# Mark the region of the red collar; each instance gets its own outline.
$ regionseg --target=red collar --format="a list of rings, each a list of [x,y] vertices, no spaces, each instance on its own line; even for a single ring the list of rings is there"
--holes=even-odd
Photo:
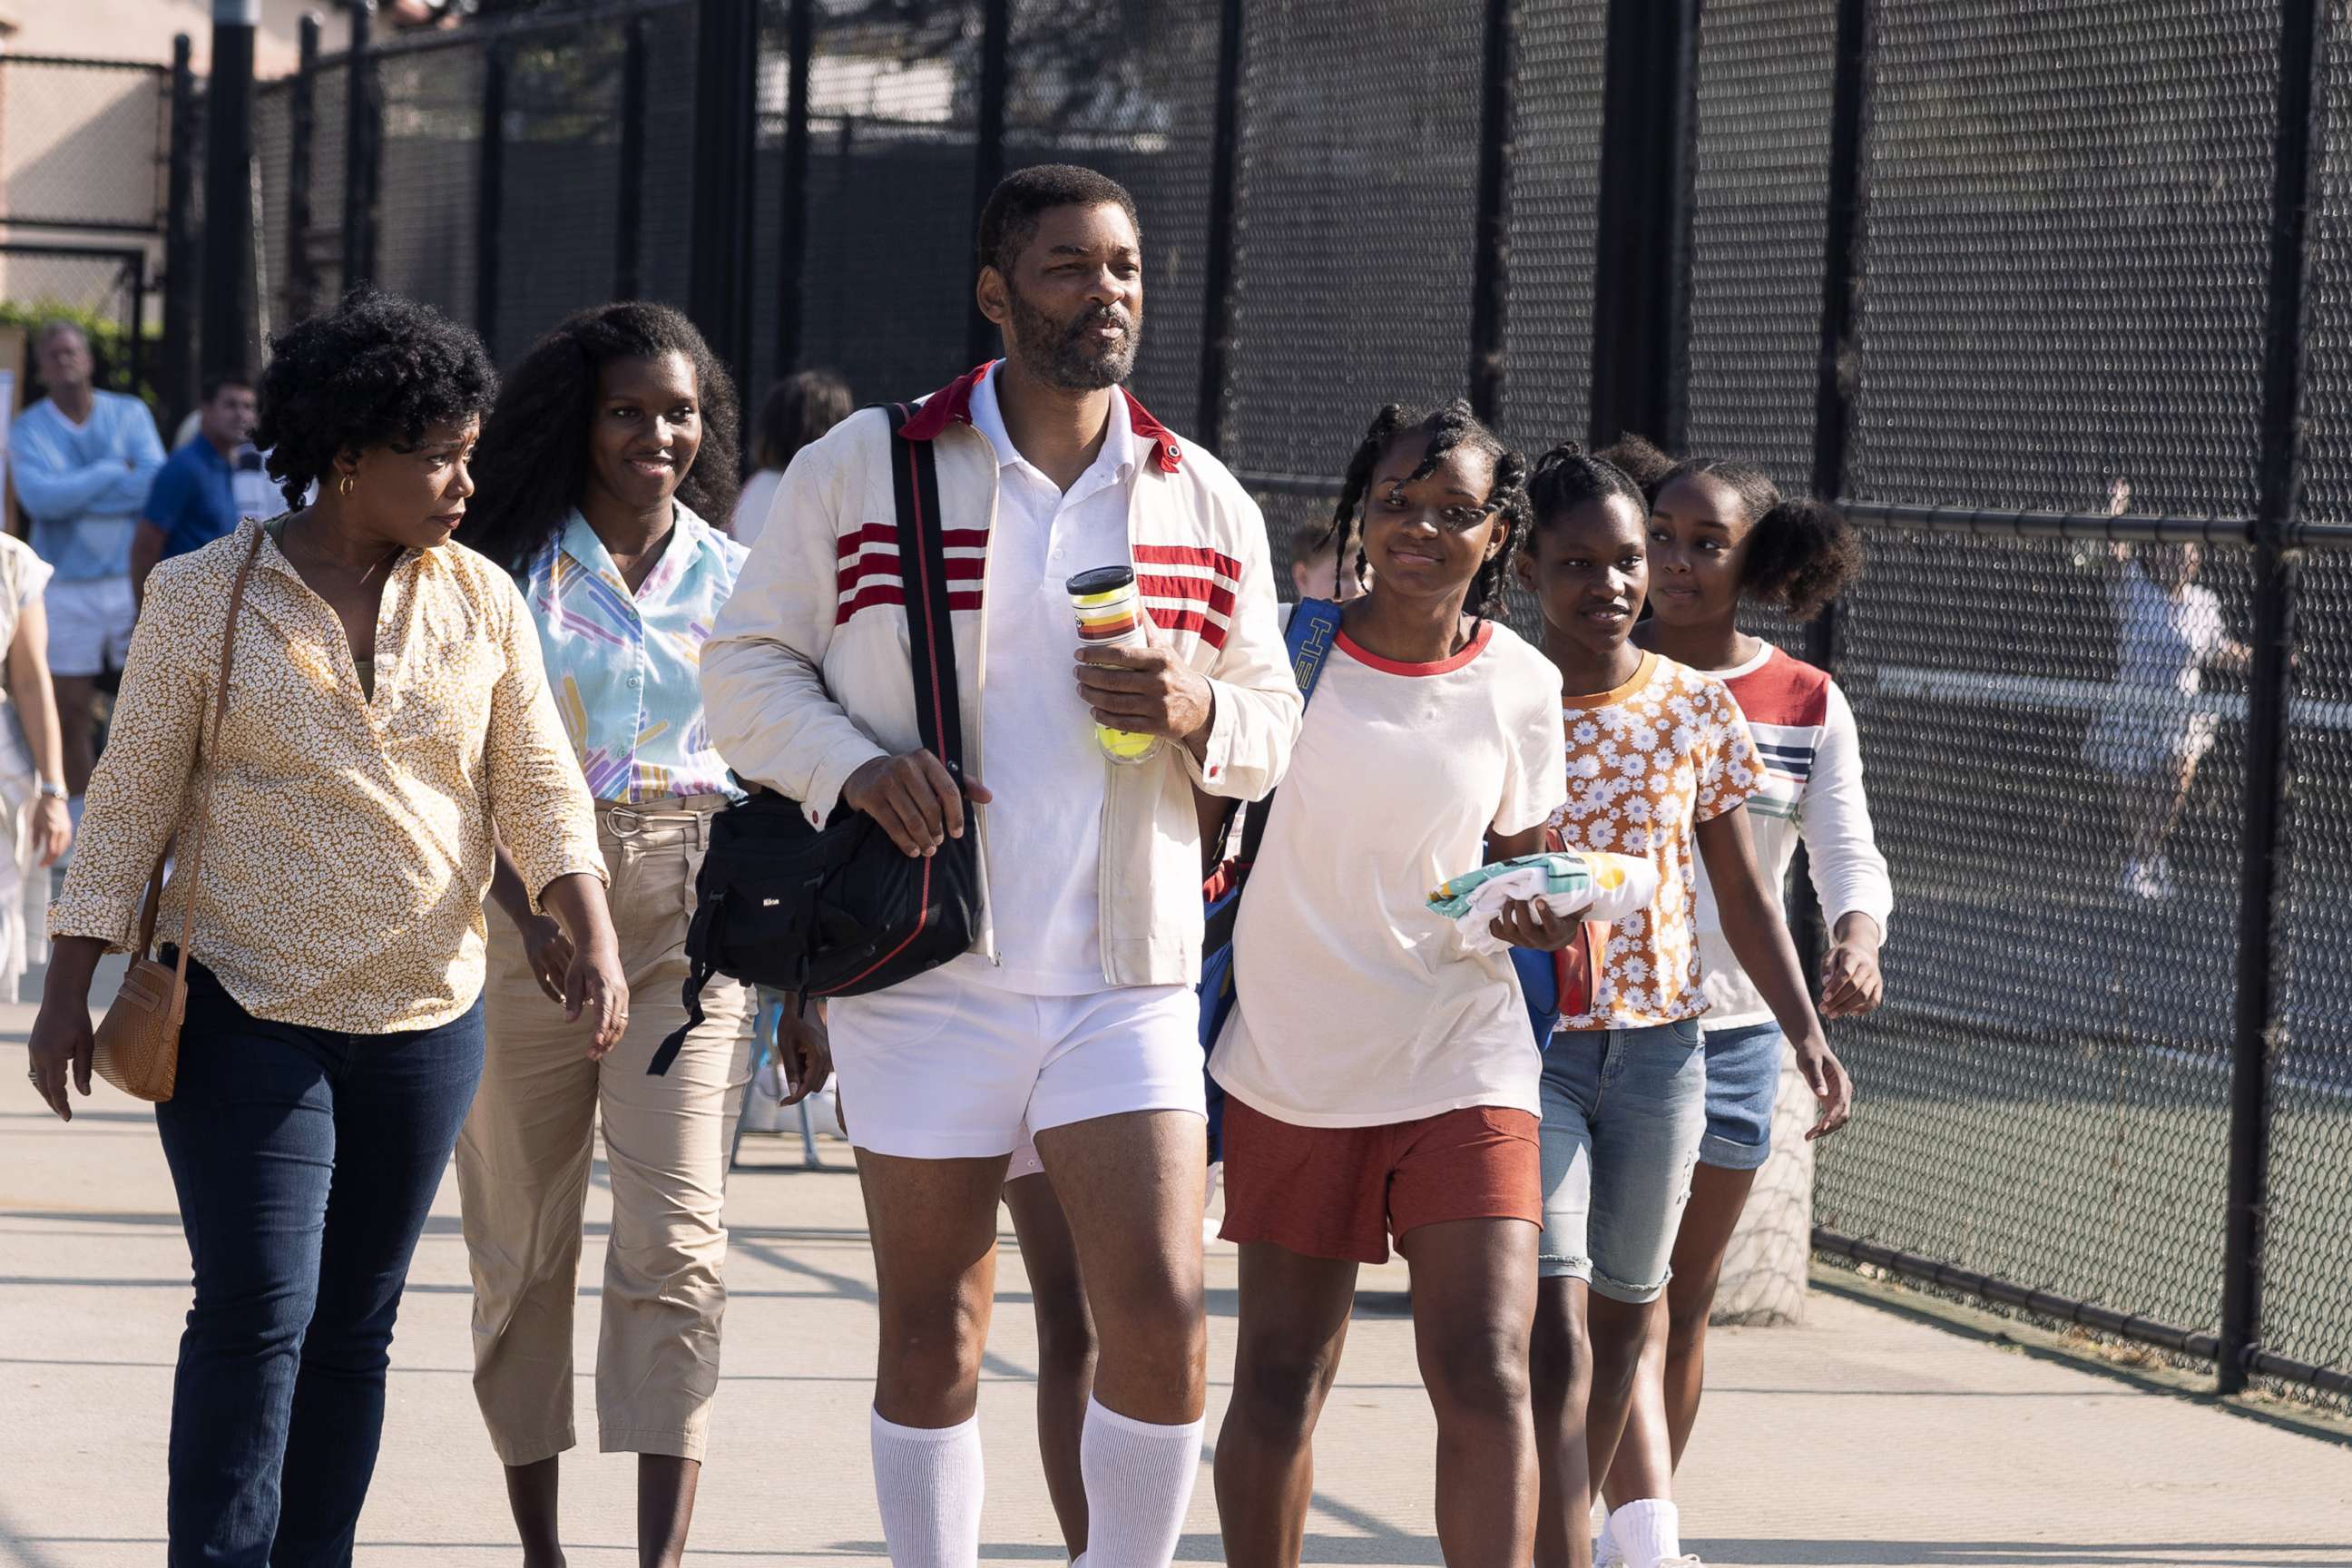
[[[996,363],[988,361],[929,396],[903,426],[903,434],[910,440],[936,439],[950,421],[971,424],[971,401],[975,388]],[[1120,388],[1130,416],[1131,427],[1138,437],[1151,442],[1155,463],[1163,473],[1177,473],[1184,452],[1175,437],[1126,388]]]

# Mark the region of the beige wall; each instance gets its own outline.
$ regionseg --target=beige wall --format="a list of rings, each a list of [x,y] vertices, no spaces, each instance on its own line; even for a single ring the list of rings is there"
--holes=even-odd
[[[210,0],[0,0],[0,19],[16,24],[4,47],[13,53],[171,61],[174,35],[184,31],[192,39],[196,71],[207,70],[212,10]],[[297,61],[299,22],[304,12],[316,10],[322,20],[322,47],[331,52],[343,47],[348,36],[347,15],[338,6],[309,0],[260,0],[260,26],[257,40],[257,75],[271,77],[290,73]]]

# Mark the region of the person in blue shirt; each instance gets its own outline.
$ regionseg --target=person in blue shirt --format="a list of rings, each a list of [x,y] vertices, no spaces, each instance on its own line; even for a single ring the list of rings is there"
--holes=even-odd
[[[36,335],[36,358],[47,397],[26,409],[15,422],[9,460],[19,505],[32,521],[31,544],[56,574],[47,592],[50,662],[65,750],[64,763],[75,818],[95,759],[91,702],[98,678],[122,668],[136,612],[131,586],[130,552],[136,520],[165,457],[152,416],[139,398],[97,389],[94,357],[83,331],[68,321],[52,321]]]
[[[142,595],[147,575],[159,561],[189,552],[235,531],[244,516],[268,517],[285,510],[268,478],[260,454],[247,439],[257,417],[256,390],[243,376],[212,376],[204,383],[197,434],[171,456],[156,474],[143,507],[130,552],[130,574],[135,601]]]

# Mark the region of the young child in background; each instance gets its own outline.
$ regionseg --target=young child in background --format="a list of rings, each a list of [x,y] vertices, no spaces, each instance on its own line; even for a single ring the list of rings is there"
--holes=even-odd
[[[1540,459],[1528,484],[1535,528],[1519,572],[1544,616],[1543,648],[1562,675],[1568,800],[1557,822],[1565,848],[1648,856],[1660,878],[1652,909],[1618,924],[1598,967],[1599,984],[1589,1011],[1562,1017],[1543,1069],[1544,1233],[1531,1370],[1543,1467],[1535,1563],[1541,1568],[1589,1568],[1591,1492],[1608,1469],[1623,1429],[1650,1306],[1664,1289],[1670,1250],[1705,1130],[1704,994],[1696,937],[1696,863],[1703,858],[1717,893],[1726,939],[1788,1034],[1822,1108],[1815,1136],[1844,1121],[1851,1089],[1822,1035],[1776,896],[1759,873],[1745,807],[1762,782],[1745,721],[1721,682],[1636,647],[1629,640],[1648,590],[1646,499],[1623,471],[1564,443]],[[1681,1555],[1675,1509],[1661,1489],[1621,1503],[1614,1533],[1634,1568],[1693,1562]]]

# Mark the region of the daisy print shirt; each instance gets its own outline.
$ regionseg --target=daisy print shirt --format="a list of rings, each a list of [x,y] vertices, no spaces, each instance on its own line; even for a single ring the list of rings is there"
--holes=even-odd
[[[1567,848],[1647,857],[1658,869],[1658,893],[1650,910],[1616,923],[1601,961],[1595,1011],[1560,1019],[1561,1031],[1649,1026],[1696,1016],[1706,1009],[1696,939],[1696,827],[1744,804],[1764,783],[1743,715],[1720,680],[1653,654],[1644,654],[1633,678],[1613,691],[1564,699],[1568,802],[1554,821]]]
[[[577,510],[530,562],[519,580],[537,626],[557,709],[594,799],[604,803],[639,804],[662,798],[737,791],[709,735],[699,685],[701,654],[719,609],[732,593],[747,549],[707,524],[682,503],[675,503],[675,532],[657,563],[634,595],[597,534]]]

